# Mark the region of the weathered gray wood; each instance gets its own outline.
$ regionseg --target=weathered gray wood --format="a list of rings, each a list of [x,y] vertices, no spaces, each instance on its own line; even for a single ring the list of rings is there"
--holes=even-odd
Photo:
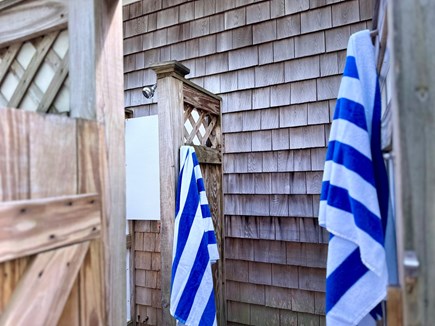
[[[75,279],[89,246],[89,242],[85,242],[56,250],[39,254],[33,262],[23,277],[13,295],[7,308],[0,318],[0,324],[5,325],[20,325],[38,322],[44,325],[56,325],[61,317],[64,306],[67,300]],[[57,282],[52,281],[56,278]]]
[[[38,44],[35,52],[28,66],[20,80],[11,98],[8,103],[9,107],[16,108],[18,107],[26,92],[37,72],[41,64],[44,60],[46,55],[50,49],[58,34],[58,32],[53,32],[42,39]]]
[[[2,61],[0,64],[0,82],[3,81],[3,80],[7,73],[10,66],[18,53],[19,49],[21,48],[21,44],[19,43],[15,43],[8,47],[8,48],[4,54]]]
[[[435,65],[432,57],[435,36],[431,22],[435,20],[435,2],[390,2],[390,31],[393,46],[394,88],[393,94],[394,152],[396,171],[396,211],[397,215],[399,278],[403,291],[403,325],[419,325],[430,324],[435,317],[435,276],[435,258],[432,253],[435,249],[435,209],[433,198],[435,187],[434,177],[435,173],[435,105]],[[404,256],[406,251],[414,253],[419,262],[419,267],[413,273],[404,266]]]
[[[178,65],[174,63],[151,67],[157,72],[157,81],[160,93],[169,95],[160,99],[158,107],[159,123],[159,148],[160,164],[161,168],[160,173],[160,195],[162,199],[160,204],[161,210],[161,271],[162,279],[161,283],[163,315],[163,323],[166,325],[173,325],[174,321],[169,311],[172,256],[172,249],[174,226],[175,198],[176,192],[176,182],[178,177],[179,165],[179,149],[183,142],[183,130],[184,126],[183,113],[184,108],[183,99],[183,82],[179,79],[173,76],[177,74],[182,78],[187,71],[180,71]]]
[[[57,95],[65,80],[69,72],[69,56],[67,51],[64,57],[61,61],[57,70],[56,70],[52,80],[47,90],[42,97],[38,106],[37,111],[46,113],[49,109]]]
[[[100,160],[101,171],[100,176],[103,181],[102,193],[103,211],[106,223],[103,228],[105,287],[105,310],[108,325],[120,325],[125,323],[126,300],[125,296],[118,293],[126,293],[125,261],[126,257],[125,252],[125,192],[124,127],[122,49],[122,13],[121,2],[97,0],[91,1],[68,1],[69,11],[70,66],[75,68],[70,72],[71,116],[78,118],[95,119],[102,127],[99,138],[101,155]]]
[[[194,147],[198,160],[199,163],[208,164],[222,164],[222,160],[221,153],[219,150],[203,146],[192,145]]]
[[[80,195],[30,200],[6,202],[0,203],[0,229],[6,232],[0,232],[0,261],[5,261],[56,248],[95,238],[99,235],[101,227],[99,195]]]
[[[0,48],[4,47],[14,42],[22,42],[50,32],[64,28],[67,24],[68,8],[68,2],[65,0],[33,0],[29,1],[7,1],[3,9],[0,4],[0,18],[1,23],[0,38]]]

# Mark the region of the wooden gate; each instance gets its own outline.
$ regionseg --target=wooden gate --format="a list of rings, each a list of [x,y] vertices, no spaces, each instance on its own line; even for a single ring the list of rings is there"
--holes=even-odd
[[[125,323],[125,256],[124,131],[122,89],[122,28],[121,5],[118,1],[16,0],[1,0],[0,8],[0,325],[120,325]]]

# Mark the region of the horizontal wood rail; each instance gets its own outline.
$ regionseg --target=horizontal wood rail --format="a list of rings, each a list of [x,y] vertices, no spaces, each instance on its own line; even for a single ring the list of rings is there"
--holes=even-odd
[[[199,163],[208,164],[222,164],[222,158],[221,153],[219,150],[203,146],[193,145],[192,146],[194,147],[198,160]]]
[[[183,85],[183,92],[184,102],[189,104],[196,108],[200,108],[202,110],[213,114],[219,116],[220,114],[220,100],[215,97],[217,96],[212,96],[204,91],[200,91],[190,83],[185,82]]]
[[[69,196],[29,200],[4,202],[0,203],[0,263],[9,260],[53,249],[96,238],[100,235],[101,225],[101,207],[100,196],[96,194],[86,194]]]
[[[67,26],[68,12],[68,0],[29,0],[27,1],[7,1],[3,10],[0,4],[0,21],[8,22],[2,25],[2,30],[0,30],[0,49],[14,42],[20,42],[31,39],[49,32],[65,28]],[[27,19],[21,19],[24,15]]]

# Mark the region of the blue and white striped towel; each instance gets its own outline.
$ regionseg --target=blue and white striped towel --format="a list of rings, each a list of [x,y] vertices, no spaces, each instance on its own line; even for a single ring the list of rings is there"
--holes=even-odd
[[[384,246],[385,225],[388,213],[388,182],[380,146],[381,102],[378,80],[376,72],[374,50],[368,29],[354,34],[350,38],[348,45],[346,64],[340,88],[330,135],[324,172],[320,202],[319,223],[331,233],[329,243],[327,265],[326,294],[326,324],[332,326],[349,325],[372,325],[382,312],[379,304],[385,298],[388,278]]]
[[[217,325],[216,318],[216,312],[211,265],[219,258],[215,234],[200,167],[193,147],[183,145],[180,150],[180,170],[176,203],[176,215],[175,220],[171,288],[170,311],[178,322],[186,325],[199,326]]]

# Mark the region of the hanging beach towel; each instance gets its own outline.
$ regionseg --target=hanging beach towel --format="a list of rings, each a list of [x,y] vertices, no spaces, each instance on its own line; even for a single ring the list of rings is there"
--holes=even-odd
[[[384,246],[384,234],[388,211],[388,180],[380,146],[381,100],[375,64],[374,49],[367,29],[352,35],[349,41],[345,68],[340,88],[331,129],[324,172],[320,202],[319,223],[330,232],[327,266],[326,293],[326,320],[328,326],[353,325],[374,325],[376,320],[382,313],[380,303],[385,299],[388,279]]]
[[[176,215],[175,220],[171,288],[170,311],[179,323],[191,326],[206,326],[217,325],[212,273],[211,266],[219,257],[212,219],[206,195],[200,167],[193,147],[183,145],[180,150],[180,171],[176,203]]]

